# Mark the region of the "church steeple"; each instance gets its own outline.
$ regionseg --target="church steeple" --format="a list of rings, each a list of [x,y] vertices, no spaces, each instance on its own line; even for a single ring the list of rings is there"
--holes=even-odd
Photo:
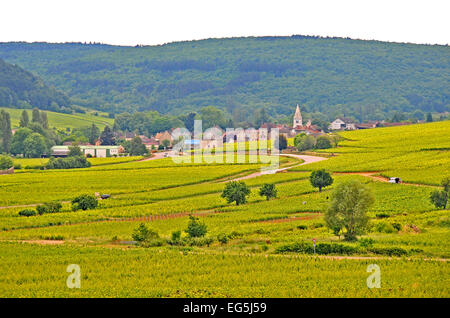
[[[298,103],[297,105],[293,121],[293,128],[295,128],[303,125],[302,121],[302,117]]]

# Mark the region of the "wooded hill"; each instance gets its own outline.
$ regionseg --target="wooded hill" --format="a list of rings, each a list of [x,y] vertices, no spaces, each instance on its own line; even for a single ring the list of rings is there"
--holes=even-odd
[[[0,106],[16,107],[27,108],[38,107],[42,109],[60,112],[71,112],[70,108],[71,102],[68,96],[58,91],[54,87],[49,87],[38,77],[16,65],[9,64],[0,58]]]
[[[247,120],[258,109],[265,107],[270,115],[285,119],[292,115],[295,106],[298,102],[305,113],[321,113],[329,120],[339,116],[353,117],[358,120],[390,119],[397,112],[444,112],[450,110],[450,50],[448,46],[392,43],[335,38],[293,36],[289,37],[253,37],[180,42],[154,46],[123,47],[98,44],[67,43],[63,44],[33,43],[0,43],[0,57],[11,63],[16,63],[42,77],[46,82],[67,93],[75,104],[110,112],[157,110],[162,113],[181,114],[191,111],[199,111],[203,106],[213,105],[227,111],[237,122]]]

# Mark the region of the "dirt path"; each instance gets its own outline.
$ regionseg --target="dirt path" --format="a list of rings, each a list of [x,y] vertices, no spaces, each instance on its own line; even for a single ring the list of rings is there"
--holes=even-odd
[[[373,180],[383,182],[388,182],[389,178],[381,176],[380,172],[376,171],[374,172],[335,172],[332,174],[337,175],[358,175],[370,178]],[[426,187],[441,188],[438,186],[430,185],[413,183],[403,182],[402,181],[401,185],[410,185],[415,186]]]
[[[167,154],[168,157],[168,152],[155,152],[153,156],[139,160],[141,162],[153,160],[159,159],[163,159],[166,154]]]
[[[322,214],[318,212],[300,212],[303,213],[313,213],[316,215],[302,216],[297,216],[283,217],[266,220],[261,220],[255,222],[262,223],[284,223],[302,220],[310,220],[314,219],[319,218]]]

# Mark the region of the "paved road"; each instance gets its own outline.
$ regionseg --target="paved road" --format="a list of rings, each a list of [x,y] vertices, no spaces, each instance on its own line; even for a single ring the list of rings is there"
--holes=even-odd
[[[329,159],[328,158],[315,156],[306,155],[284,154],[279,155],[282,156],[287,156],[303,160],[303,163],[302,163],[292,166],[272,170],[262,171],[256,172],[230,181],[236,181],[248,179],[256,177],[267,174],[272,174],[287,170],[295,167],[325,160]]]

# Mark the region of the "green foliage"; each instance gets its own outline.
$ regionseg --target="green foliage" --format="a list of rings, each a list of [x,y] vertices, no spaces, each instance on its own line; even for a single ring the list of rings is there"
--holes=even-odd
[[[236,202],[236,205],[244,204],[247,200],[247,196],[249,196],[251,192],[251,191],[245,183],[241,181],[232,181],[227,183],[223,191],[221,196],[226,199],[228,203],[235,202]]]
[[[260,188],[259,193],[260,196],[265,196],[267,200],[270,200],[270,198],[276,198],[277,194],[277,190],[275,184],[271,184],[267,183]]]
[[[445,191],[441,191],[435,190],[436,191],[432,191],[430,195],[430,201],[434,204],[436,208],[439,208],[446,209],[449,193]]]
[[[87,159],[87,158],[82,155],[77,155],[79,156],[71,156],[64,158],[57,158],[51,157],[50,159],[45,166],[48,169],[67,169],[82,168],[86,168],[91,166],[91,164]]]
[[[310,182],[313,187],[319,188],[319,192],[321,192],[322,188],[329,186],[333,183],[333,179],[331,176],[329,172],[328,172],[324,169],[319,169],[321,170],[316,170],[312,171],[310,176],[309,178]]]
[[[327,149],[332,147],[331,139],[326,136],[319,136],[316,141],[315,149]]]
[[[132,156],[139,156],[148,154],[148,151],[146,147],[142,142],[141,138],[137,136],[130,141],[126,141],[121,145],[126,149],[124,150]]]
[[[179,231],[176,231],[172,232],[171,237],[171,242],[174,244],[176,244],[180,242],[181,238],[181,231],[177,230]]]
[[[72,210],[74,211],[81,210],[79,209],[84,210],[94,209],[98,206],[98,202],[95,196],[86,194],[77,197],[72,200]]]
[[[116,143],[113,131],[111,130],[109,126],[105,126],[105,127],[100,136],[101,145],[115,145]]]
[[[48,151],[48,146],[46,143],[45,139],[41,134],[34,132],[26,137],[23,143],[23,146],[24,156],[30,158],[36,158],[40,157]]]
[[[314,137],[310,135],[307,135],[303,133],[299,134],[294,138],[294,144],[296,148],[300,151],[304,151],[312,149],[315,147],[316,141]]]
[[[266,105],[267,114],[290,123],[294,105],[299,98],[298,92],[302,92],[301,103],[308,111],[303,113],[304,117],[320,112],[327,115],[328,120],[351,113],[361,121],[391,119],[395,111],[410,112],[420,109],[423,113],[448,111],[448,78],[450,63],[447,58],[448,48],[444,46],[355,40],[340,38],[322,38],[298,35],[289,37],[254,37],[181,42],[158,46],[132,47],[74,43],[57,44],[41,43],[0,43],[0,55],[5,57],[10,63],[18,64],[49,79],[57,88],[70,93],[74,103],[116,113],[126,110],[131,112],[138,110],[157,110],[162,113],[181,114],[193,111],[199,112],[204,105],[214,105],[231,114],[241,112],[248,118],[258,109]]]
[[[76,144],[72,146],[69,146],[69,150],[68,157],[82,156],[83,154],[80,147]]]
[[[2,110],[0,112],[0,151],[4,153],[9,153],[10,151],[12,135],[11,128],[11,122],[10,115],[9,113]]]
[[[0,156],[0,170],[5,170],[10,168],[13,167],[13,161],[9,156],[1,155]]]
[[[220,242],[222,244],[227,244],[229,239],[228,235],[227,235],[223,233],[219,234],[218,234],[217,238],[218,242]]]
[[[279,137],[279,142],[278,147],[279,151],[283,151],[282,150],[287,148],[288,144],[287,139],[285,135],[281,134]]]
[[[26,209],[19,211],[18,215],[19,214],[21,216],[25,216],[27,217],[36,215],[36,211],[28,209]]]
[[[158,239],[159,237],[158,233],[148,228],[144,223],[140,223],[140,225],[133,231],[132,236],[133,240],[137,241],[138,242],[148,242],[155,239]]]
[[[56,201],[54,202],[47,202],[42,205],[38,205],[36,208],[36,210],[40,216],[41,215],[47,213],[55,213],[60,212],[60,211],[62,207],[61,203]]]
[[[26,110],[23,110],[21,114],[19,125],[19,126],[23,128],[28,126],[29,122],[29,118],[28,113]]]
[[[345,229],[344,236],[347,240],[355,240],[357,235],[362,234],[365,232],[369,219],[367,215],[367,211],[375,201],[373,194],[368,187],[355,180],[351,180],[341,183],[335,188],[329,208],[325,213],[325,221],[328,227],[334,231],[338,228]]]
[[[185,231],[188,235],[189,237],[193,238],[202,237],[206,235],[207,231],[207,226],[196,218],[192,216],[190,216],[188,226],[186,230]]]
[[[41,79],[18,66],[7,63],[4,60],[0,59],[0,106],[11,106],[16,107],[20,105],[29,106],[26,108],[31,108],[33,106],[55,111],[61,111],[72,104],[71,103],[70,99],[64,94],[51,87],[46,86]]]

